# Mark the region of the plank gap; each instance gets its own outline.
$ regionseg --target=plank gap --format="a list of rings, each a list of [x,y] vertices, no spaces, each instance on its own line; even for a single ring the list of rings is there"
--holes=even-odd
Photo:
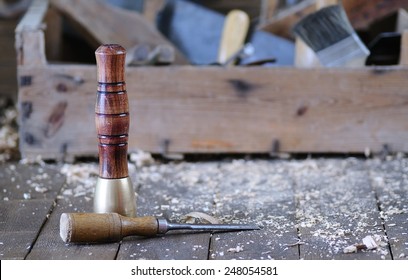
[[[24,260],[26,260],[28,256],[31,252],[35,245],[45,225],[48,221],[50,216],[54,209],[57,203],[57,199],[55,199],[51,205],[51,206],[44,219],[42,224],[41,224],[40,228],[37,233],[29,249],[24,257]]]
[[[212,249],[210,248],[212,248],[211,245],[212,245],[213,233],[210,233],[208,244],[208,249],[207,260],[210,260],[211,256]]]
[[[369,170],[367,170],[367,177],[369,178],[369,182],[372,190],[373,191],[377,206],[377,208],[379,212],[378,216],[380,217],[381,223],[383,230],[385,237],[386,235],[388,249],[390,253],[391,260],[395,260],[394,259],[393,253],[390,241],[390,237],[388,235],[385,224],[386,224],[386,220],[385,219],[381,214],[382,211],[385,211],[385,209],[383,209],[382,204],[376,189],[372,181],[373,180],[371,176],[370,175]]]

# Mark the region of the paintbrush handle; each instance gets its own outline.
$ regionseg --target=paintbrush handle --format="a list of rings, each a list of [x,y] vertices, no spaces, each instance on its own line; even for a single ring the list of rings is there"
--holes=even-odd
[[[119,241],[124,237],[133,235],[144,236],[155,236],[158,232],[158,223],[157,218],[151,216],[131,218],[120,215],[116,213],[62,213],[60,220],[60,235],[63,241],[69,243],[98,243],[115,242]]]
[[[126,90],[125,77],[125,62],[126,50],[119,45],[113,44],[99,46],[95,53],[97,65],[97,79],[98,83],[97,90],[97,97],[95,109],[95,117],[96,127],[99,144],[99,177],[109,179],[116,179],[128,177],[127,153],[128,145],[129,117],[128,98]]]

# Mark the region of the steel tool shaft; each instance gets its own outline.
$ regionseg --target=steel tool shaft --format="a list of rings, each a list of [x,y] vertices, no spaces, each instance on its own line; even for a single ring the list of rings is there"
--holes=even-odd
[[[62,213],[60,220],[60,235],[63,241],[69,243],[91,243],[114,242],[120,241],[124,237],[133,235],[144,236],[154,236],[163,234],[173,230],[211,231],[232,231],[255,230],[261,229],[257,225],[237,224],[181,224],[171,223],[161,217],[157,217],[149,216],[132,218],[123,216],[116,213],[108,213],[104,214],[98,213]]]

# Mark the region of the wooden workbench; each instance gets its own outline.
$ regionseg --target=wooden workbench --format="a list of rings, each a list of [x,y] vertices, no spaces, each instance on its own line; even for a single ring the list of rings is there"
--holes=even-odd
[[[0,166],[0,259],[193,259],[407,259],[408,252],[408,158],[398,158],[382,161],[375,159],[325,159],[278,160],[242,160],[244,159],[158,164],[136,168],[131,164],[131,174],[136,192],[139,215],[163,215],[176,223],[191,211],[204,212],[220,219],[224,222],[239,223],[255,223],[263,227],[259,231],[224,233],[169,234],[153,238],[129,237],[118,243],[95,245],[68,245],[63,243],[59,236],[59,219],[62,212],[80,212],[92,210],[92,185],[96,163],[84,165],[86,181],[74,180],[79,173],[74,169],[79,165],[72,165],[5,163]],[[378,249],[360,251],[353,253],[344,253],[344,248],[354,244],[360,244],[366,235],[378,240]]]

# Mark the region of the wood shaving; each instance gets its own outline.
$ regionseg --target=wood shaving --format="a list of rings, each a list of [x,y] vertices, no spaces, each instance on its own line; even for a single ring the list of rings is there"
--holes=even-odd
[[[379,250],[379,252],[383,255],[387,255],[388,253],[384,248],[388,246],[387,242],[382,241],[382,237],[379,235],[376,235],[372,236],[367,236],[362,239],[362,243],[351,245],[344,248],[343,251],[345,253],[357,253],[358,251],[365,250]]]
[[[61,192],[66,196],[72,196],[76,197],[81,196],[92,195],[95,187],[97,178],[99,173],[98,165],[95,163],[84,163],[80,164],[64,164],[60,171],[62,174],[66,175],[66,179],[69,186]]]
[[[306,244],[306,243],[302,241],[299,239],[298,238],[297,242],[289,244],[284,244],[284,246],[288,247],[292,247],[300,245],[302,245]]]
[[[350,253],[356,253],[357,251],[357,246],[355,245],[351,245],[346,247],[343,249],[343,252],[347,254]]]
[[[199,212],[190,212],[184,216],[182,220],[186,223],[202,223],[217,224],[221,224],[221,221],[218,219],[205,213]]]
[[[48,192],[48,188],[43,187],[39,186],[35,186],[35,191],[40,193],[44,193]]]
[[[22,164],[26,165],[37,164],[43,167],[44,166],[47,164],[43,161],[41,156],[39,155],[35,157],[28,157],[21,159],[19,163]]]
[[[362,241],[363,241],[363,243],[366,247],[369,250],[376,249],[378,246],[376,242],[372,236],[367,236],[365,237],[364,237]]]
[[[17,119],[17,109],[13,106],[9,106],[6,101],[4,97],[0,97],[0,162],[5,162],[15,157],[18,153],[18,142]]]
[[[153,165],[155,162],[155,161],[151,154],[140,150],[137,151],[132,153],[131,153],[129,158],[131,163],[132,161],[136,166],[137,168],[141,168],[141,167]]]
[[[238,245],[234,248],[230,248],[226,251],[229,252],[238,253],[244,250],[243,246]]]

